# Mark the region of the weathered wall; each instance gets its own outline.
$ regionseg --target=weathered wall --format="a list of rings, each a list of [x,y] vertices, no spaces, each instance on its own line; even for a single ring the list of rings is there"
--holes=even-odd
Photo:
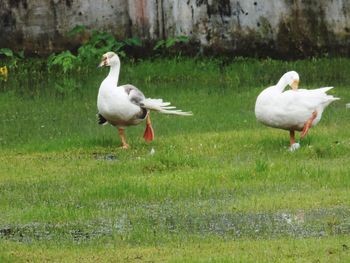
[[[146,40],[153,40],[170,37],[177,35],[188,35],[205,49],[219,52],[228,51],[243,55],[268,55],[275,54],[293,56],[300,56],[331,52],[348,55],[349,51],[350,37],[350,0],[200,0],[48,0],[0,0],[0,47],[9,47],[44,53],[69,47],[73,44],[64,34],[77,25],[84,25],[91,28],[112,32],[121,39],[133,36],[138,36]]]

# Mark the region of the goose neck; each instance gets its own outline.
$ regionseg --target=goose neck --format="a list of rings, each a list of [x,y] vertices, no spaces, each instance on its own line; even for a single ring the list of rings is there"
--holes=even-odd
[[[280,91],[278,92],[283,92],[283,91],[286,87],[288,84],[288,83],[286,79],[286,77],[285,79],[283,75],[280,80],[278,82],[275,87],[276,87],[276,90]]]
[[[109,73],[107,77],[110,79],[112,79],[117,85],[118,83],[120,69],[120,66],[118,65],[113,65],[115,66],[111,66],[110,69]]]

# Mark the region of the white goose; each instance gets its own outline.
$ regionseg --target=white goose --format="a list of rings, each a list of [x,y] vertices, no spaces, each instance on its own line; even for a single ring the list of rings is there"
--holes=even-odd
[[[170,102],[165,102],[161,99],[155,99],[145,98],[144,94],[137,88],[129,84],[121,86],[117,86],[118,82],[120,69],[120,61],[118,55],[113,52],[107,52],[102,56],[102,60],[98,67],[106,66],[110,66],[110,70],[108,75],[102,82],[100,86],[97,99],[98,115],[98,124],[105,124],[109,123],[118,128],[120,138],[122,143],[121,147],[125,149],[129,147],[129,146],[126,142],[124,131],[124,126],[136,125],[146,119],[146,129],[144,133],[144,138],[148,143],[154,139],[154,134],[151,122],[150,115],[151,110],[166,114],[170,114],[186,116],[192,115],[192,112],[183,112],[180,110],[175,110],[176,107],[170,106]]]
[[[300,139],[303,139],[306,135],[310,127],[315,125],[320,121],[324,109],[332,102],[339,99],[331,95],[327,95],[326,92],[334,87],[326,87],[312,90],[298,89],[299,81],[299,74],[293,70],[284,74],[276,85],[267,88],[261,92],[257,98],[255,106],[255,113],[257,120],[268,126],[282,129],[290,131],[290,140],[291,150],[295,150],[299,148],[300,144],[295,142],[295,131],[301,131]],[[288,85],[291,86],[292,90],[283,91]]]

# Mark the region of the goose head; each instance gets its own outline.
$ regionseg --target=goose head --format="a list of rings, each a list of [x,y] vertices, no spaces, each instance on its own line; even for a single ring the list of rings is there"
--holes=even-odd
[[[299,85],[299,74],[295,71],[290,71],[286,73],[282,76],[282,79],[284,79],[285,83],[290,86],[293,90],[297,90]]]
[[[112,67],[115,66],[120,65],[120,61],[118,55],[115,53],[110,51],[104,54],[103,55],[100,64],[99,63],[98,67],[108,66]]]

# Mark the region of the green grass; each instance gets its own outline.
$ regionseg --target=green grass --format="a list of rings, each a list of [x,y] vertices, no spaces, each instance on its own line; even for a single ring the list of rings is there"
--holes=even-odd
[[[121,83],[132,83],[144,91],[147,97],[164,98],[185,111],[194,111],[194,117],[179,117],[152,114],[156,138],[154,142],[147,144],[142,139],[143,125],[127,128],[126,135],[131,148],[126,151],[117,148],[120,142],[115,127],[96,125],[96,97],[99,84],[108,72],[87,67],[65,76],[60,72],[47,73],[42,62],[31,60],[10,71],[8,82],[0,82],[0,262],[44,261],[121,262],[233,262],[346,262],[350,260],[348,236],[350,232],[350,200],[349,113],[344,104],[350,100],[348,89],[350,59],[321,59],[287,62],[269,60],[237,59],[231,62],[215,59],[190,59],[182,58],[128,62],[122,65]],[[255,99],[262,89],[275,83],[284,72],[293,69],[301,74],[301,86],[309,88],[334,85],[332,93],[343,98],[327,108],[320,123],[312,129],[299,150],[292,153],[288,151],[289,136],[287,132],[268,128],[256,122],[254,114]]]
[[[36,247],[4,242],[3,246],[6,250],[1,262],[23,262],[23,259],[30,259],[34,262],[70,262],[169,262],[196,262],[201,263],[208,262],[212,263],[237,262],[348,262],[349,258],[348,247],[344,244],[348,243],[347,237],[342,237],[323,239],[309,239],[309,238],[297,240],[286,239],[272,240],[250,240],[230,241],[212,240],[212,242],[203,241],[187,243],[171,243],[166,245],[144,246],[116,246],[90,247],[65,247],[65,248],[53,246],[49,248],[45,247]]]

